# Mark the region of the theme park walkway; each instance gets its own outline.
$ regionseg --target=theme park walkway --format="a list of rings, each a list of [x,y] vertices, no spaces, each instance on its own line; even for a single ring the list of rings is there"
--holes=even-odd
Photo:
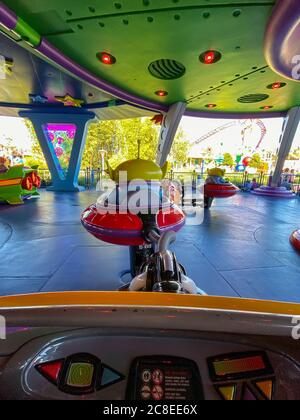
[[[179,260],[186,266],[188,273],[207,294],[300,302],[300,255],[295,252],[289,243],[289,236],[293,230],[300,227],[300,199],[289,201],[259,197],[242,193],[232,199],[217,201],[212,209],[206,213],[204,224],[197,226],[186,226],[179,235],[175,247]],[[120,273],[129,268],[128,248],[112,246],[100,242],[89,235],[80,225],[80,216],[83,210],[97,198],[97,194],[89,192],[77,194],[56,194],[43,191],[40,199],[28,201],[24,206],[14,207],[0,205],[0,295],[4,295],[51,291],[82,290],[116,290],[121,284]]]

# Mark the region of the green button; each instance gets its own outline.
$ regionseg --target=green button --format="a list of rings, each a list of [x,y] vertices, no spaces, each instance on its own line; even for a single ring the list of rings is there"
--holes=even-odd
[[[67,385],[71,387],[84,388],[90,387],[92,384],[94,372],[94,367],[92,364],[86,363],[73,363],[70,367],[68,375],[67,384]]]

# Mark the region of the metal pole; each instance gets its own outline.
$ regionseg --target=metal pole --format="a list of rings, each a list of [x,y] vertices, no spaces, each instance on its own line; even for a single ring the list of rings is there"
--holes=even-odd
[[[286,160],[291,150],[296,132],[297,131],[300,119],[300,107],[294,107],[289,111],[284,124],[283,131],[280,141],[280,146],[278,152],[278,158],[275,170],[272,179],[272,187],[276,187],[280,186],[281,178]]]

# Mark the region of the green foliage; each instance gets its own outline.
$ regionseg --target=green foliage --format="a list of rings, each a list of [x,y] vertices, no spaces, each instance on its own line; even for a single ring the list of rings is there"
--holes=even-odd
[[[138,156],[138,141],[141,141],[140,150],[140,157],[143,159],[155,160],[157,151],[160,127],[153,124],[150,119],[146,118],[140,119],[133,119],[113,121],[104,121],[91,124],[88,135],[82,163],[82,168],[91,167],[98,168],[101,164],[101,154],[105,151],[106,160],[109,160],[111,166],[114,168],[124,161],[137,158]],[[185,139],[183,131],[179,130],[171,152],[170,159],[180,165],[184,164],[187,160],[188,151],[190,146],[188,141]]]
[[[126,160],[133,159],[138,157],[138,141],[141,140],[140,157],[147,159],[155,159],[158,141],[158,130],[149,119],[129,119],[131,120],[111,121],[104,121],[92,124],[89,129],[85,150],[82,162],[82,168],[91,167],[98,168],[101,164],[101,157],[104,150],[105,152],[105,158],[110,161],[111,166],[115,167],[122,162]]]
[[[141,141],[140,150],[140,157],[144,159],[156,160],[160,126],[155,126],[149,118],[107,121],[103,121],[91,124],[89,128],[81,167],[84,169],[88,167],[93,168],[101,167],[102,158],[103,152],[105,155],[105,161],[109,160],[110,164],[114,168],[125,160],[134,159],[138,157],[138,141]],[[189,150],[190,144],[186,139],[183,131],[179,129],[171,151],[170,160],[180,166],[186,163]],[[33,127],[30,121],[26,120],[26,125],[32,139],[32,156],[26,158],[26,165],[38,165],[42,168],[47,168],[45,160]]]
[[[263,173],[268,171],[269,167],[268,163],[263,161],[261,157],[258,153],[257,153],[252,156],[252,157],[249,164],[249,167],[254,168],[258,170]]]
[[[180,128],[179,128],[174,142],[171,151],[170,156],[170,160],[177,166],[182,166],[187,162],[188,158],[188,156],[191,146],[190,142],[186,139],[184,131]]]
[[[224,160],[222,164],[222,165],[226,166],[231,167],[235,165],[235,162],[233,156],[229,153],[224,153]]]
[[[259,169],[262,164],[263,161],[262,160],[259,154],[257,153],[253,155],[249,163],[249,167],[257,169]]]
[[[287,160],[296,160],[296,161],[300,160],[300,147],[296,149],[289,154],[291,155],[289,155]]]
[[[29,166],[29,167],[37,165],[41,168],[47,168],[47,166],[43,153],[41,149],[33,126],[30,120],[26,119],[25,120],[25,124],[32,140],[31,152],[31,156],[29,156],[25,157],[25,165]]]

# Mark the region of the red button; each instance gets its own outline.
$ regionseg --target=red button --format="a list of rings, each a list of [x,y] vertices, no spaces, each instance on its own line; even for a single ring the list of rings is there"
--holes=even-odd
[[[40,374],[46,378],[48,380],[56,385],[58,384],[59,375],[62,369],[62,368],[64,361],[60,360],[61,361],[57,361],[46,363],[36,366],[36,368]]]

